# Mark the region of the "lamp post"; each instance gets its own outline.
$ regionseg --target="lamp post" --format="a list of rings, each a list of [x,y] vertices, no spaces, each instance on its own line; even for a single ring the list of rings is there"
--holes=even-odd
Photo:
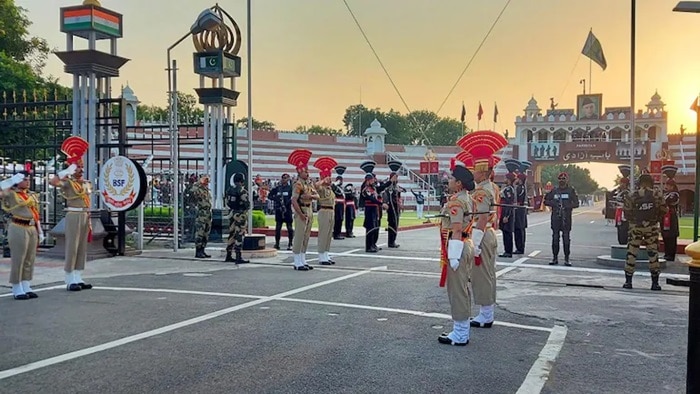
[[[171,167],[173,174],[173,240],[173,249],[176,253],[179,248],[179,195],[180,191],[179,182],[179,128],[177,94],[177,65],[176,60],[171,60],[171,51],[178,45],[186,39],[191,36],[213,28],[219,26],[222,22],[221,18],[210,9],[206,9],[200,13],[194,24],[190,28],[189,32],[182,37],[167,49],[168,94],[169,110],[169,131],[171,139],[171,152],[170,150]]]
[[[247,75],[247,86],[248,90],[247,95],[247,109],[248,113],[247,120],[247,135],[248,139],[247,143],[248,159],[248,172],[247,176],[248,180],[248,187],[249,199],[254,205],[253,192],[252,168],[253,162],[252,151],[253,138],[252,134],[253,130],[252,116],[252,96],[251,94],[252,86],[251,67],[252,69],[251,51],[252,47],[251,30],[251,21],[252,17],[251,10],[251,0],[247,0]],[[253,209],[248,209],[247,234],[252,234],[253,222]]]
[[[700,304],[697,299],[700,288],[700,242],[698,242],[698,205],[700,188],[697,181],[698,171],[700,167],[700,154],[697,153],[700,142],[700,109],[696,108],[696,161],[695,172],[696,180],[695,184],[694,207],[695,216],[694,225],[694,242],[686,247],[685,251],[692,259],[689,265],[690,283],[689,288],[689,315],[687,361],[686,382],[686,393],[695,393],[700,391],[700,344],[697,339],[700,339]],[[700,1],[680,1],[673,10],[675,12],[685,12],[700,13]],[[698,105],[698,98],[696,98],[695,107]]]

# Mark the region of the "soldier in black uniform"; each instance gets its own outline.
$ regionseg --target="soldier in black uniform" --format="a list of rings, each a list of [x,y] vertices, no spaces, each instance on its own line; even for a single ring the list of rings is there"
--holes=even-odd
[[[624,214],[624,202],[629,194],[629,178],[624,177],[620,179],[619,186],[613,192],[613,200],[616,206],[615,217],[615,225],[617,229],[617,237],[619,245],[627,245],[629,233],[629,223]]]
[[[679,236],[679,227],[678,206],[680,197],[678,187],[674,179],[678,168],[674,166],[663,166],[662,171],[668,179],[664,186],[664,199],[666,204],[667,210],[661,222],[661,233],[664,243],[664,259],[668,261],[675,261],[677,248],[677,240]]]
[[[228,189],[226,199],[227,205],[231,211],[228,240],[226,251],[227,252],[225,262],[233,262],[237,264],[243,264],[250,262],[242,258],[243,239],[247,228],[248,211],[250,207],[249,195],[244,186],[245,180],[245,175],[241,173],[236,173],[233,178],[234,186]],[[232,256],[232,251],[235,252],[235,260]]]
[[[275,243],[274,248],[278,250],[280,249],[281,230],[284,223],[286,226],[288,237],[288,245],[287,250],[292,250],[292,245],[294,236],[293,223],[293,213],[291,204],[292,188],[289,175],[285,173],[282,175],[280,183],[272,189],[269,195],[274,202],[275,218],[276,225],[275,230]]]
[[[336,179],[335,183],[331,184],[331,188],[335,196],[334,213],[334,217],[333,240],[343,240],[344,238],[341,233],[342,231],[342,226],[346,208],[345,205],[346,200],[345,198],[345,194],[342,187],[343,183],[343,178],[342,176],[346,170],[346,166],[336,166],[335,170],[338,175]]]
[[[366,172],[365,179],[361,187],[360,200],[360,205],[364,207],[364,221],[363,226],[366,231],[366,238],[365,240],[366,252],[375,253],[379,250],[376,245],[378,239],[379,229],[379,213],[381,209],[381,204],[378,197],[378,193],[375,186],[376,178],[372,172],[376,163],[372,161],[362,163],[361,168]]]
[[[513,255],[513,238],[515,230],[515,214],[516,209],[512,207],[507,207],[502,207],[498,225],[503,235],[504,253],[498,256],[504,258],[511,258]],[[507,205],[515,205],[515,190],[512,185],[516,177],[513,173],[508,173],[506,176],[506,184],[500,192],[500,204]]]
[[[575,189],[568,184],[569,178],[567,173],[563,172],[558,175],[558,186],[546,194],[543,203],[551,208],[552,249],[553,258],[549,265],[557,265],[558,261],[560,234],[563,242],[565,262],[565,266],[571,266],[570,259],[570,233],[572,226],[572,210],[579,207],[579,200],[577,195]]]
[[[515,229],[514,234],[516,255],[520,255],[525,254],[526,235],[528,224],[527,218],[528,214],[527,205],[528,205],[527,186],[527,170],[531,167],[531,163],[527,161],[523,161],[520,165],[519,173],[517,175],[517,179],[515,182],[515,196],[516,204],[522,208],[515,209]]]
[[[395,242],[398,234],[400,214],[402,209],[401,202],[401,189],[398,183],[398,175],[397,171],[401,168],[402,163],[397,161],[392,160],[387,163],[391,170],[389,179],[384,190],[384,199],[387,208],[388,230],[388,248],[398,248],[400,245]]]
[[[354,222],[356,215],[356,208],[358,204],[357,198],[354,191],[352,184],[347,184],[344,189],[345,207],[345,238],[355,238],[355,235],[353,234]]]

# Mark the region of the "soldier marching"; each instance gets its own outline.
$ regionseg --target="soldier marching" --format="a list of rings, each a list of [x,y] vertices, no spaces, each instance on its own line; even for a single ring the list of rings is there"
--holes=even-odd
[[[209,188],[209,175],[205,174],[200,176],[199,182],[194,183],[191,192],[191,197],[196,208],[195,229],[195,245],[196,249],[195,254],[195,258],[210,258],[211,256],[206,253],[205,249],[207,245],[211,229],[212,219],[212,199],[211,192]]]

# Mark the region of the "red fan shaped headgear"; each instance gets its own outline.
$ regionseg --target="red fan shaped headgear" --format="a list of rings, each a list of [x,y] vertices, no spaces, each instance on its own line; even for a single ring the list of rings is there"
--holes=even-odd
[[[564,172],[562,172],[558,175],[558,179],[564,179],[568,181],[569,179],[569,177],[568,173]]]
[[[308,165],[312,152],[308,150],[304,149],[297,149],[290,154],[288,158],[288,163],[296,167],[297,172],[304,171],[308,171]]]
[[[484,130],[469,133],[457,141],[457,145],[472,156],[474,160],[474,171],[487,171],[494,166],[501,160],[493,155],[509,144],[503,135],[497,133],[492,131]]]
[[[78,136],[72,136],[63,141],[61,146],[61,150],[66,156],[66,163],[71,164],[82,165],[83,161],[82,157],[88,149],[89,145],[87,141],[82,138]]]
[[[461,152],[457,154],[455,158],[463,163],[465,167],[471,171],[474,170],[474,160],[472,155],[464,151],[461,151]]]
[[[323,179],[331,176],[332,171],[338,164],[335,159],[327,156],[317,158],[314,164],[314,167],[320,170],[320,178]]]

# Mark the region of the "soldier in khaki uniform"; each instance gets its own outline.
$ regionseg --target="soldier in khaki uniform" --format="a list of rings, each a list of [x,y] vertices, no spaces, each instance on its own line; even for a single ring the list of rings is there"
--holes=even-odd
[[[305,256],[310,236],[311,229],[313,222],[313,211],[311,205],[312,201],[318,199],[318,195],[311,180],[309,179],[308,164],[311,155],[311,151],[299,149],[292,152],[288,158],[288,162],[296,167],[298,178],[293,187],[292,196],[292,205],[294,212],[294,216],[295,236],[293,242],[294,270],[305,271],[314,269],[306,263]]]
[[[442,209],[441,232],[447,233],[442,256],[447,258],[447,262],[441,263],[450,265],[443,268],[446,275],[447,293],[451,308],[451,314],[453,321],[453,330],[438,337],[439,343],[457,346],[464,346],[469,343],[470,332],[471,301],[468,285],[471,267],[474,256],[474,250],[473,245],[469,239],[469,235],[472,225],[472,201],[467,192],[475,188],[473,174],[463,166],[457,165],[453,169],[448,186],[452,194]]]
[[[320,180],[315,184],[318,195],[318,205],[319,205],[317,217],[318,221],[318,235],[317,242],[319,261],[320,265],[330,265],[336,263],[329,258],[329,253],[335,218],[335,194],[332,188],[331,182],[331,177],[332,169],[337,166],[337,162],[333,159],[329,157],[320,157],[314,162],[314,167],[320,170]]]
[[[66,203],[65,230],[66,249],[65,254],[65,281],[68,291],[78,291],[91,289],[92,285],[84,283],[82,276],[87,257],[87,246],[91,239],[91,231],[90,214],[92,186],[89,180],[83,178],[83,164],[82,156],[84,152],[73,153],[67,158],[67,163],[71,163],[68,168],[57,173],[57,176],[53,177],[50,182],[54,186],[59,187]]]
[[[11,269],[9,282],[12,286],[12,293],[15,300],[23,300],[39,297],[32,290],[30,283],[33,277],[34,265],[38,242],[42,242],[44,237],[41,227],[38,207],[40,203],[35,193],[29,191],[30,174],[26,171],[21,171],[5,181],[0,182],[0,197],[2,197],[2,209],[11,215],[8,225],[8,241],[11,252]]]
[[[658,245],[660,233],[659,223],[668,210],[662,192],[654,187],[653,178],[648,174],[642,174],[639,179],[639,189],[626,197],[624,204],[624,213],[630,224],[627,258],[624,270],[626,280],[623,288],[632,289],[632,278],[635,271],[636,258],[639,248],[642,244],[646,246],[649,259],[649,267],[652,279],[651,290],[662,290],[659,284],[660,266],[658,259]]]
[[[493,213],[492,208],[497,203],[499,196],[499,191],[491,180],[493,168],[499,159],[494,156],[497,152],[508,145],[508,141],[501,135],[492,131],[478,131],[467,134],[456,143],[472,157],[474,169],[473,174],[476,187],[470,194],[473,201],[473,211],[480,213],[473,216],[472,240],[474,247],[474,264],[471,274],[471,280],[474,299],[474,303],[480,306],[480,313],[469,323],[473,327],[489,328],[493,325],[496,299],[496,260],[498,245],[495,230],[498,226],[498,215]]]

